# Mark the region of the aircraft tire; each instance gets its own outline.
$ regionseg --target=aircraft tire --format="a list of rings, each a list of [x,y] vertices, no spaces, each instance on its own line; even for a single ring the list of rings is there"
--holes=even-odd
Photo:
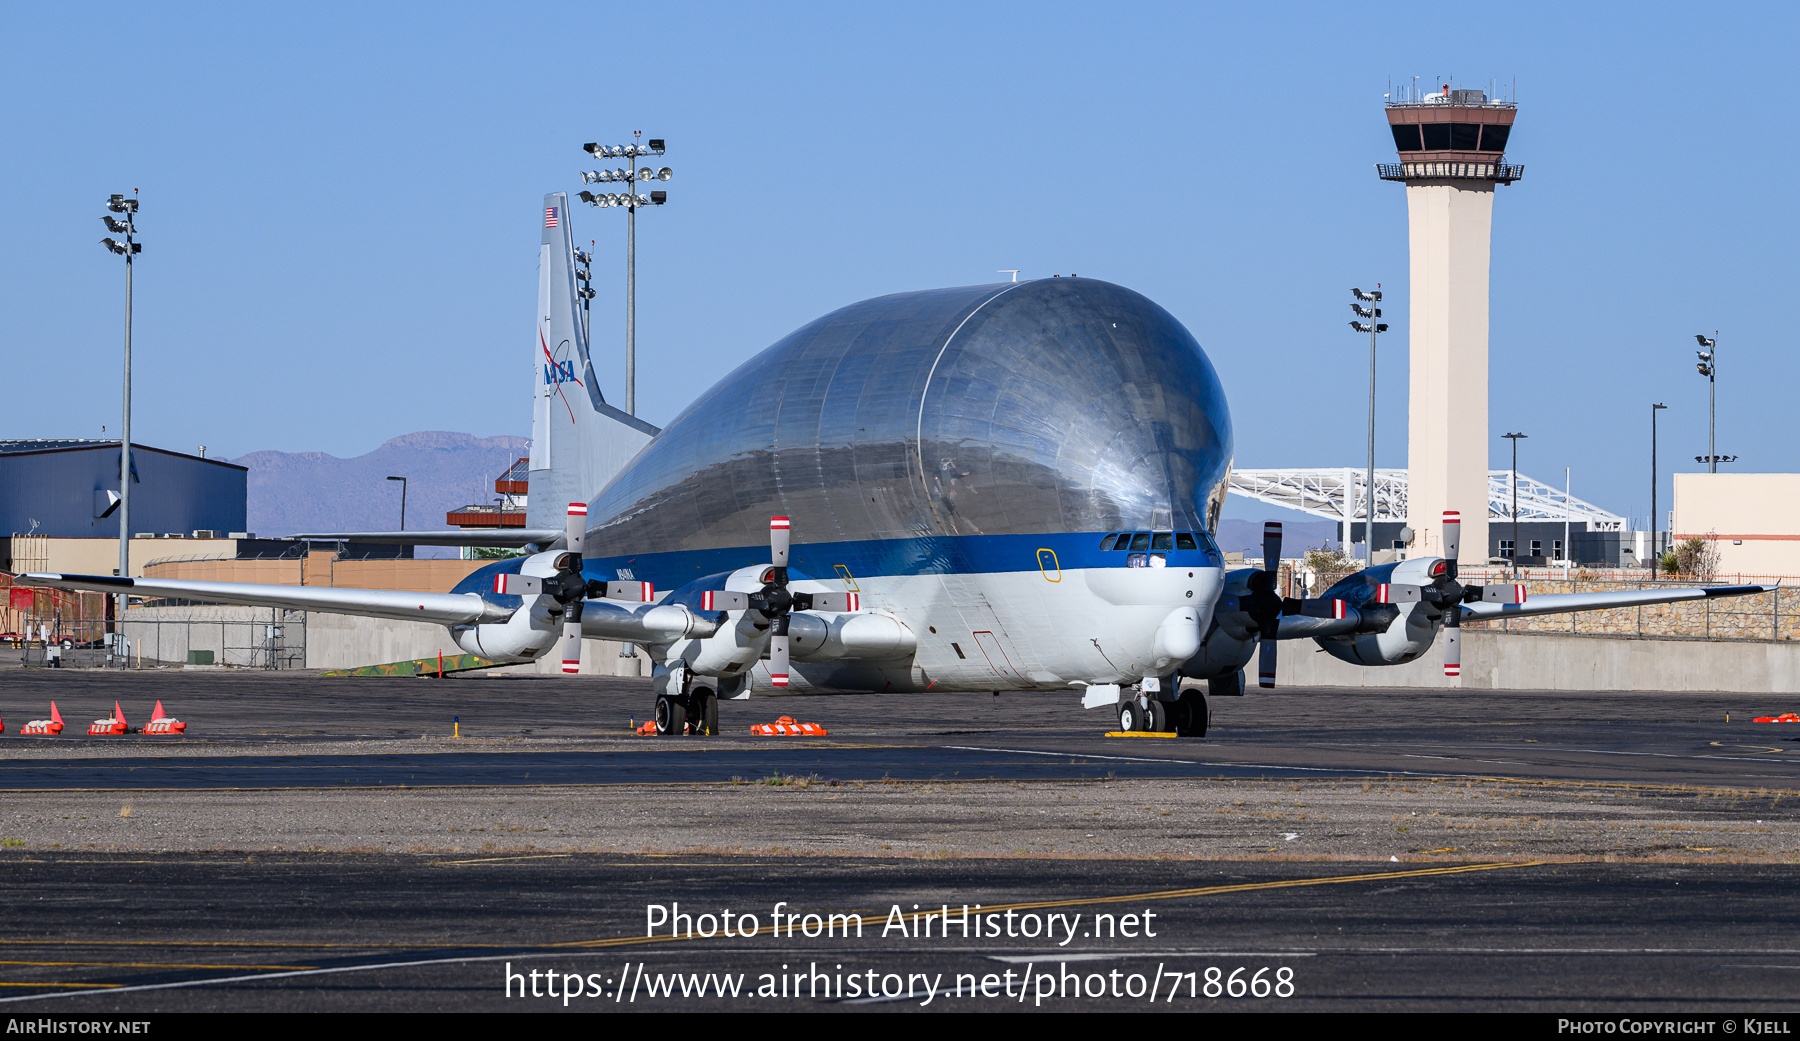
[[[1172,729],[1168,719],[1168,706],[1157,700],[1152,700],[1146,714],[1146,729],[1152,732],[1166,732]]]
[[[657,697],[655,710],[656,714],[657,733],[662,736],[681,736],[686,730],[686,708],[680,699],[672,696],[665,695]]]
[[[1148,726],[1148,720],[1144,711],[1135,701],[1121,703],[1118,707],[1119,717],[1119,729],[1124,732],[1141,732],[1146,730]]]
[[[703,686],[696,686],[689,693],[688,713],[691,723],[691,733],[701,736],[716,736],[718,732],[718,698],[710,688]]]
[[[1175,731],[1178,735],[1186,737],[1204,737],[1207,731],[1209,722],[1209,710],[1203,694],[1198,690],[1191,689],[1182,692],[1171,713]]]

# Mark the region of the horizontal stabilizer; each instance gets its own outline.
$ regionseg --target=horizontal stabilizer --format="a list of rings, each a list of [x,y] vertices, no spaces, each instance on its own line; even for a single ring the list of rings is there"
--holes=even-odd
[[[431,531],[298,533],[284,538],[295,541],[349,542],[378,544],[520,548],[533,543],[543,545],[563,537],[563,529],[496,528],[492,529],[454,529]]]
[[[127,594],[133,596],[274,607],[455,625],[506,620],[512,612],[489,603],[472,593],[457,594],[351,589],[247,583],[235,583],[44,573],[17,575],[15,585]]]

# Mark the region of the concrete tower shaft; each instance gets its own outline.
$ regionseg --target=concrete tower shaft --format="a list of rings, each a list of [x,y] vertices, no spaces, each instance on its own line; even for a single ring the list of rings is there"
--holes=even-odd
[[[1403,182],[1407,189],[1410,259],[1410,353],[1408,525],[1413,531],[1410,555],[1442,555],[1444,547],[1440,520],[1447,509],[1462,514],[1462,555],[1472,562],[1484,562],[1490,551],[1487,513],[1489,270],[1494,187],[1518,179],[1523,168],[1505,164],[1504,152],[1516,111],[1512,104],[1490,102],[1482,91],[1451,89],[1447,84],[1441,93],[1387,104],[1387,116],[1401,162],[1377,165],[1381,179]]]

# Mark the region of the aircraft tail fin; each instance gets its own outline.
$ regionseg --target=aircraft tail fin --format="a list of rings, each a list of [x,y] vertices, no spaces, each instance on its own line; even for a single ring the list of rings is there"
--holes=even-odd
[[[576,270],[574,242],[569,217],[567,192],[544,196],[540,253],[540,280],[533,347],[534,411],[527,491],[527,528],[562,528],[568,503],[589,502],[661,430],[606,403],[597,385]]]

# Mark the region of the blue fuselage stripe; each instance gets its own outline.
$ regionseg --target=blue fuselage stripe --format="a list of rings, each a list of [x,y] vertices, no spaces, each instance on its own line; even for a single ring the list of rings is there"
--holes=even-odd
[[[1056,534],[937,536],[796,544],[790,550],[790,571],[796,578],[860,580],[893,576],[958,575],[1126,567],[1132,553],[1099,549],[1106,532]],[[590,579],[650,581],[660,594],[677,590],[700,578],[770,563],[770,549],[764,545],[584,559],[583,573]],[[493,594],[493,574],[517,573],[523,558],[513,558],[476,572],[457,586],[456,592],[475,591],[494,603],[517,607],[518,597]],[[1221,567],[1223,559],[1205,550],[1179,550],[1165,553],[1168,567]]]

